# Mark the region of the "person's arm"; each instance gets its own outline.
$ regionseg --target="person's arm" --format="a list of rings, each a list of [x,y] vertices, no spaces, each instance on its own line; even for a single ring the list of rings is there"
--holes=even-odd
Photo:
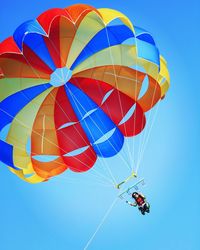
[[[136,207],[137,205],[137,203],[136,202],[132,203],[128,201],[125,202],[127,203],[131,206],[132,206]]]

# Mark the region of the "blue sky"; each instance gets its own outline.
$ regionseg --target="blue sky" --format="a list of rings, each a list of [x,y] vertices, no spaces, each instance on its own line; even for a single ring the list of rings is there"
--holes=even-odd
[[[116,1],[84,1],[98,8],[105,7],[118,9],[128,16],[134,24],[148,30],[154,37],[162,54],[167,60],[171,78],[171,87],[165,99],[160,105],[141,164],[138,174],[140,178],[145,178],[147,184],[143,191],[151,203],[151,213],[145,217],[140,215],[137,210],[118,200],[107,218],[88,248],[92,250],[112,249],[119,250],[147,250],[200,250],[200,243],[198,237],[200,217],[198,212],[200,204],[199,200],[200,194],[199,176],[200,124],[199,112],[200,102],[199,64],[200,52],[199,48],[200,38],[197,26],[200,22],[199,8],[200,4],[196,1],[142,1]],[[117,194],[115,189],[98,185],[96,177],[84,176],[76,176],[71,173],[66,173],[62,176],[46,183],[32,185],[25,183],[9,172],[4,165],[0,163],[0,249],[5,250],[58,250],[76,250],[83,249],[95,231]],[[14,1],[9,0],[1,2],[0,19],[0,37],[1,41],[12,34],[16,27],[26,20],[34,18],[47,9],[54,7],[64,7],[78,2],[75,1],[28,1],[22,0]],[[109,161],[110,167],[122,168],[123,162],[116,158]],[[84,184],[86,179],[88,183]],[[124,171],[120,170],[120,174]]]

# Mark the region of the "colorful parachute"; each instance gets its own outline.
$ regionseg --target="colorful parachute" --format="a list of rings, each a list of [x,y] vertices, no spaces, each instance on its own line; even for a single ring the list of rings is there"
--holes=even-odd
[[[133,26],[128,18],[120,12],[109,9],[96,9],[90,6],[79,4],[63,9],[56,8],[46,11],[35,20],[31,20],[24,23],[17,28],[13,36],[0,43],[0,160],[8,166],[10,170],[21,178],[31,183],[35,183],[47,180],[51,177],[59,174],[68,169],[77,172],[83,172],[92,168],[98,157],[110,157],[119,153],[123,146],[124,137],[131,137],[140,133],[145,125],[145,113],[164,97],[169,87],[169,76],[165,61],[159,52],[151,35],[143,29]],[[141,88],[146,78],[148,79],[148,86],[144,94],[140,95]]]

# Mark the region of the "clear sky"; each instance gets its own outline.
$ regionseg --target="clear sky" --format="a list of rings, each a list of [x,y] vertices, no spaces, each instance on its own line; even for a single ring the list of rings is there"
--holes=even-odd
[[[151,213],[146,216],[141,216],[136,209],[128,206],[122,201],[118,200],[96,235],[89,245],[87,249],[96,250],[194,250],[200,249],[199,232],[200,183],[199,178],[200,156],[200,101],[199,64],[200,52],[199,48],[200,40],[199,26],[200,20],[200,1],[175,1],[143,0],[139,1],[127,0],[122,1],[89,0],[81,3],[88,3],[98,8],[103,7],[118,9],[129,17],[134,24],[147,30],[153,35],[162,54],[167,60],[171,78],[171,87],[165,99],[160,105],[138,173],[141,178],[145,178],[147,184],[143,191],[151,203]],[[36,185],[27,184],[16,177],[2,164],[0,164],[0,250],[78,250],[83,249],[92,236],[117,194],[115,188],[94,184],[99,180],[85,175],[84,177],[66,173],[62,176],[48,182]],[[70,0],[48,0],[44,1],[6,0],[1,3],[0,16],[0,41],[11,35],[17,26],[27,20],[35,18],[42,12],[53,7],[64,7],[78,2]],[[108,161],[111,168],[121,168],[124,164],[117,158]],[[88,183],[83,182],[89,179]]]

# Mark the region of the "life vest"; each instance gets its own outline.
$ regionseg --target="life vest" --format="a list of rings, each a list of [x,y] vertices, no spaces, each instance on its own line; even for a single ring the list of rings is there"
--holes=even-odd
[[[138,206],[142,206],[145,202],[143,197],[139,195],[138,198],[135,199],[136,202]]]

